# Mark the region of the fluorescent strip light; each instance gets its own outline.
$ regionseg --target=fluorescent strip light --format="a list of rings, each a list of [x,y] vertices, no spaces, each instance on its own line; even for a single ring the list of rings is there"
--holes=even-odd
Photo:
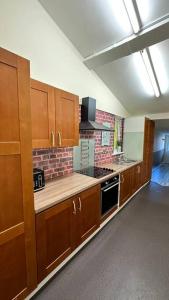
[[[132,60],[135,71],[134,78],[135,76],[135,81],[137,78],[138,82],[138,88],[141,90],[137,91],[144,95],[145,98],[147,98],[147,96],[150,98],[154,97],[154,91],[151,83],[150,80],[149,76],[145,67],[145,65],[143,61],[142,56],[139,51],[135,53],[133,53],[131,57],[132,57]]]
[[[155,76],[153,68],[151,63],[150,58],[146,49],[145,49],[140,52],[142,56],[142,58],[146,68],[148,74],[154,91],[155,96],[158,97],[160,96],[160,91],[159,86],[157,82],[157,80]]]
[[[140,26],[137,15],[134,5],[132,0],[123,0],[126,10],[128,14],[129,19],[134,32],[134,33],[138,33],[140,30]]]
[[[150,47],[149,48],[150,53],[151,57],[155,72],[156,72],[157,79],[160,87],[160,90],[162,94],[166,94],[169,90],[169,79],[167,73],[167,69],[164,60],[163,53],[163,49],[161,45],[160,45],[157,44]]]

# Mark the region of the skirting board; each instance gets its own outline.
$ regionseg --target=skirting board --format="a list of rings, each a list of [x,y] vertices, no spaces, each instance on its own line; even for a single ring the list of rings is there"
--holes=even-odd
[[[60,270],[85,246],[95,235],[99,233],[102,229],[116,214],[120,212],[123,207],[127,205],[130,200],[143,188],[150,182],[148,181],[135,192],[126,202],[113,213],[102,223],[101,224],[99,228],[77,248],[58,266],[43,280],[39,283],[36,289],[30,294],[26,297],[26,300],[28,300],[32,298],[50,279]]]

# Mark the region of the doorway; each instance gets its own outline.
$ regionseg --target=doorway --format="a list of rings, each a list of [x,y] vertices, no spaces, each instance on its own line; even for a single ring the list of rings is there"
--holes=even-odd
[[[164,119],[162,120],[156,120],[155,123],[154,147],[153,150],[153,164],[151,181],[155,182],[163,186],[169,186],[169,119]]]

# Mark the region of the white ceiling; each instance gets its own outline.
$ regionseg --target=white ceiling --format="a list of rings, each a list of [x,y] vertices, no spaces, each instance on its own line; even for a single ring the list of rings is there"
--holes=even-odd
[[[169,40],[166,41],[152,47],[152,50],[155,50],[159,52],[158,59],[158,63],[161,56],[162,60],[161,65],[161,69],[162,77],[157,71],[156,73],[159,80],[160,86],[165,91],[160,98],[154,98],[152,89],[148,78],[146,78],[147,74],[144,74],[144,67],[138,53],[128,56],[118,60],[111,63],[97,68],[96,71],[97,73],[108,86],[126,108],[129,111],[133,114],[143,114],[152,113],[165,112],[169,111],[169,60],[168,56],[169,46]]]
[[[122,0],[40,0],[41,3],[61,29],[79,51],[84,58],[97,52],[111,45],[124,39],[132,34],[132,30],[124,8]],[[105,65],[96,68],[95,71],[106,84],[113,93],[121,102],[128,111],[133,114],[152,113],[166,112],[169,111],[169,39],[150,48],[156,73],[159,81],[162,94],[161,98],[154,98],[151,87],[144,71],[141,66],[139,54],[133,54]],[[144,26],[169,13],[169,0],[136,0],[138,6],[142,24]]]
[[[169,1],[167,0],[136,0],[140,15],[141,19],[143,25],[146,25],[160,18],[169,13]]]
[[[132,34],[132,29],[129,22],[127,27],[123,27],[120,21],[121,8],[124,9],[124,4],[123,6],[122,0],[115,0],[120,3],[117,11],[116,6],[112,5],[113,1],[111,0],[40,0],[40,2],[45,8],[55,21],[57,24],[84,57],[86,57],[115,43],[119,41]],[[124,12],[125,15],[125,9]]]

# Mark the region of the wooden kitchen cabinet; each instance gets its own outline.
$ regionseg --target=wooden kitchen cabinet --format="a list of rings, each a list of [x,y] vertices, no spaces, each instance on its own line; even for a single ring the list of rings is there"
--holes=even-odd
[[[0,298],[4,300],[13,299],[23,299],[37,286],[36,261],[35,228],[33,194],[32,169],[31,125],[30,100],[30,85],[29,62],[22,58],[1,48],[0,49],[0,170],[1,168],[0,177]]]
[[[32,129],[32,147],[35,148],[48,148],[54,146],[55,124],[55,105],[54,92],[54,88],[44,83],[32,79],[31,82],[31,92],[30,90],[31,98],[31,107]]]
[[[153,153],[154,135],[154,131],[155,125],[154,121],[150,120],[146,118],[145,121],[144,138],[144,142],[143,161],[143,171],[142,182],[143,184],[147,182],[151,179],[152,166],[153,160]]]
[[[55,206],[40,213],[36,217],[36,230],[37,252],[38,276],[38,283],[44,278],[58,265],[72,252],[73,248],[73,227],[72,225],[74,210],[73,204],[75,200],[74,199],[70,199],[58,204]]]
[[[58,265],[78,246],[88,237],[94,232],[99,225],[100,213],[100,186],[96,186],[85,191],[63,202],[56,205],[55,206],[36,215],[36,231],[37,251],[38,273],[38,283],[44,278]]]
[[[143,164],[144,163],[140,163],[122,172],[120,176],[121,177],[120,188],[120,206],[124,204],[142,185]]]
[[[132,168],[130,168],[124,171],[120,174],[120,206],[124,204],[128,199],[131,196],[132,192]]]
[[[39,148],[62,147],[66,147],[78,145],[79,139],[79,102],[77,96],[59,89],[53,87],[41,82],[31,79],[31,104],[32,126],[32,142],[33,148]]]
[[[77,238],[76,241],[76,247],[80,244],[87,238],[99,227],[100,219],[100,186],[98,185],[87,190],[78,195],[76,202],[78,214],[78,221],[77,219],[78,226],[78,230],[76,233]]]
[[[141,163],[139,164],[138,164],[135,166],[131,168],[131,173],[132,189],[132,194],[133,194],[141,187],[142,183],[142,163]]]
[[[70,147],[78,145],[79,141],[79,101],[77,96],[59,89],[55,89],[55,103],[56,111],[55,109],[56,115],[55,119],[56,121],[56,146],[61,147],[66,147],[70,146]]]

